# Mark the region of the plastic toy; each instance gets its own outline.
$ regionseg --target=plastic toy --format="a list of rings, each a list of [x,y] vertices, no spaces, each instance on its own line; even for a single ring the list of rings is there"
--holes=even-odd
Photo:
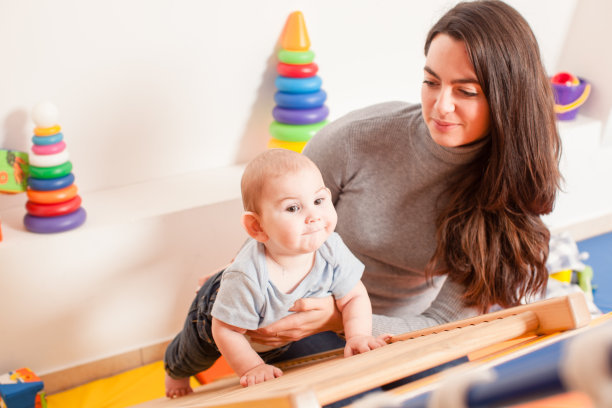
[[[26,209],[30,215],[38,217],[49,217],[68,214],[77,211],[81,204],[81,198],[77,195],[71,199],[63,202],[50,204],[41,204],[28,201],[26,204]]]
[[[290,51],[308,51],[310,47],[310,41],[302,12],[296,11],[289,16],[283,31],[281,44],[283,49]]]
[[[44,145],[49,145],[58,143],[63,140],[63,135],[61,132],[50,136],[47,136],[43,137],[34,135],[32,138],[32,143],[39,146]]]
[[[31,189],[41,191],[58,190],[73,184],[75,178],[73,174],[69,172],[69,174],[62,177],[47,179],[41,179],[30,177],[27,181]]]
[[[64,151],[66,147],[65,141],[61,141],[55,144],[43,145],[34,145],[31,149],[34,154],[39,155],[49,155],[58,153]]]
[[[49,154],[44,154],[40,155],[33,152],[29,156],[30,165],[36,167],[50,167],[59,165],[69,161],[69,152],[65,149],[57,153]],[[55,146],[53,145],[46,145],[49,146]]]
[[[27,186],[27,176],[29,172],[28,157],[27,153],[9,150],[0,150],[0,192],[7,193],[19,193],[25,191]]]
[[[583,79],[566,72],[559,72],[551,78],[551,83],[555,98],[555,104],[554,108],[558,120],[574,120],[580,108],[589,97],[591,88],[590,84]]]
[[[272,113],[275,120],[281,123],[306,124],[311,124],[320,122],[326,119],[329,113],[329,109],[325,105],[317,108],[305,109],[292,109],[282,108],[278,106],[274,108]]]
[[[59,165],[50,167],[44,167],[30,166],[30,173],[31,177],[43,179],[48,179],[62,177],[68,174],[72,171],[72,163],[69,161]]]
[[[310,109],[323,106],[327,96],[326,92],[323,89],[316,92],[304,94],[293,94],[280,92],[276,92],[274,99],[277,105],[277,106],[290,109]]]
[[[27,213],[24,217],[24,225],[28,231],[38,233],[53,233],[66,231],[76,228],[84,223],[86,219],[86,212],[81,206],[81,197],[77,194],[78,190],[74,182],[75,178],[72,172],[73,165],[69,160],[69,155],[60,127],[57,123],[59,114],[57,107],[49,102],[45,102],[35,106],[32,112],[32,117],[35,124],[32,152],[30,156],[30,174],[27,193],[29,200],[26,204]]]
[[[310,49],[310,42],[303,15],[300,11],[295,11],[289,15],[283,31],[281,41],[282,49],[278,51],[277,77],[274,84],[278,90],[274,97],[276,106],[273,111],[274,121],[270,124],[269,131],[271,138],[268,143],[268,148],[283,148],[300,152],[308,141],[326,124],[329,110],[324,104],[327,97],[326,93],[321,89],[322,79],[317,75],[318,67],[314,62],[315,54]]]
[[[0,375],[0,406],[8,408],[46,408],[46,401],[44,392],[42,392],[44,385],[40,378],[28,368],[22,368],[11,372]]]

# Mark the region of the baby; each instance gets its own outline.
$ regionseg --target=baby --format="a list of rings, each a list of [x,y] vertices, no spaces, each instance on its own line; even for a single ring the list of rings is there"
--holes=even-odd
[[[241,183],[244,212],[241,219],[243,226],[250,237],[229,267],[208,279],[199,291],[192,305],[183,329],[169,345],[165,355],[166,379],[166,395],[172,398],[190,393],[189,377],[210,367],[222,353],[244,387],[282,376],[282,370],[265,362],[282,354],[290,345],[272,348],[249,342],[246,331],[266,326],[288,315],[295,301],[304,297],[322,297],[332,295],[342,316],[346,343],[344,355],[349,356],[380,347],[386,344],[382,338],[374,338],[371,334],[371,305],[365,288],[361,281],[364,266],[349,250],[334,231],[337,219],[330,192],[325,186],[317,166],[305,156],[288,150],[272,149],[264,152],[251,161],[246,168]]]

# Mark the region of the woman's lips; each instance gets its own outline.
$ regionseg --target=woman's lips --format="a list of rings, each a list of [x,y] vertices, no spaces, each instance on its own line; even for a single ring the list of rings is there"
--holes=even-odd
[[[459,125],[458,124],[433,118],[432,119],[432,120],[436,128],[437,129],[444,132],[449,131],[457,127]]]

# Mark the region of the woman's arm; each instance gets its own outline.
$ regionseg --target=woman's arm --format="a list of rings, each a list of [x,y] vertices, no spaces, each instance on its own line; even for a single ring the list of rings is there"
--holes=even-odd
[[[325,331],[343,332],[342,316],[337,308],[334,300],[332,296],[328,296],[323,298],[308,298],[298,299],[290,310],[296,312],[279,320],[268,326],[252,331],[247,332],[252,341],[271,346],[280,346],[289,342],[293,342],[314,334]]]
[[[453,282],[449,279],[446,279],[441,288],[437,296],[428,308],[422,314],[418,314],[399,317],[386,316],[382,315],[373,315],[373,335],[377,336],[385,333],[400,334],[438,325],[450,322],[464,319],[478,315],[477,309],[465,307],[462,298],[465,288],[460,284]]]

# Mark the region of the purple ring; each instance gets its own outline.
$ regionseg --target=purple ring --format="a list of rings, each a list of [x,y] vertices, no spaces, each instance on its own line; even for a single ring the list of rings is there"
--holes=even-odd
[[[311,124],[320,122],[326,119],[329,113],[329,109],[326,105],[320,106],[322,107],[307,109],[293,109],[283,108],[278,106],[274,107],[272,114],[275,120],[280,123],[301,125],[306,124]]]
[[[51,217],[40,217],[27,214],[24,217],[24,225],[28,231],[36,233],[53,233],[67,231],[78,227],[83,224],[86,218],[86,212],[81,206],[77,210],[71,213],[63,215]]]

